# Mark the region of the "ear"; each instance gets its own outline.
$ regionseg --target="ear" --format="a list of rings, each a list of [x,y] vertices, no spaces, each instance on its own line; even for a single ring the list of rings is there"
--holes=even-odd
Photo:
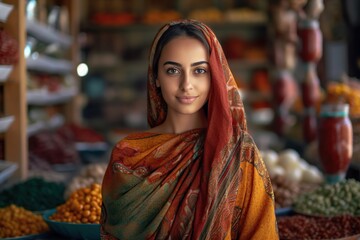
[[[155,80],[156,86],[156,87],[160,88],[160,84],[158,80],[158,79]]]

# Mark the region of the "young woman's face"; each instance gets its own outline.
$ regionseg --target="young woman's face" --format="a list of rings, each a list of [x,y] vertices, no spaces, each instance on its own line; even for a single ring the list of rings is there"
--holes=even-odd
[[[211,78],[210,74],[209,55],[204,45],[197,39],[185,36],[181,36],[173,39],[164,46],[159,60],[158,69],[158,77],[156,81],[157,86],[161,88],[162,95],[168,107],[168,114],[194,114],[203,113],[202,108],[207,101],[210,87]]]

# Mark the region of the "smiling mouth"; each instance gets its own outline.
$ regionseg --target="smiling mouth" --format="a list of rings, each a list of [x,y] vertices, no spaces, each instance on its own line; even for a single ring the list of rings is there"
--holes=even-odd
[[[180,103],[187,104],[189,104],[195,101],[197,98],[196,96],[189,96],[185,97],[177,97],[177,99],[178,99]]]

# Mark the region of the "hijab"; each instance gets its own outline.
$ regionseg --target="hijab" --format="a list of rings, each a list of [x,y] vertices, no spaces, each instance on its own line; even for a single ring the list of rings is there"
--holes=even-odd
[[[239,142],[243,135],[247,130],[244,108],[239,89],[231,72],[227,61],[221,46],[214,32],[206,24],[193,20],[181,20],[164,25],[159,31],[154,39],[150,52],[148,72],[148,96],[147,100],[148,108],[148,122],[151,128],[157,126],[165,120],[166,116],[166,105],[159,91],[156,86],[153,65],[155,50],[162,35],[171,27],[177,24],[182,24],[195,26],[205,37],[208,43],[210,50],[209,60],[211,79],[211,84],[207,107],[207,114],[208,126],[206,132],[203,161],[201,164],[201,180],[200,193],[198,198],[194,223],[195,228],[194,239],[198,239],[203,232],[213,227],[215,223],[209,216],[212,212],[221,211],[217,202],[219,202],[219,193],[228,179],[223,173],[238,165],[232,164],[235,149],[240,149]],[[221,206],[226,208],[226,204]]]

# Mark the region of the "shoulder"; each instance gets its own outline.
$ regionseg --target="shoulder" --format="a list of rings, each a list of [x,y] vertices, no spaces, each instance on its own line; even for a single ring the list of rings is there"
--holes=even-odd
[[[256,166],[259,164],[262,165],[262,161],[261,157],[260,152],[252,136],[247,132],[242,131],[242,135],[239,139],[240,143],[238,144],[242,147],[240,149],[241,158],[241,162],[246,162]]]
[[[124,136],[119,140],[115,144],[113,149],[116,150],[120,150],[126,148],[136,148],[144,143],[144,142],[149,141],[150,138],[156,134],[147,130],[146,131],[129,133],[129,134]]]
[[[242,142],[250,145],[253,147],[257,147],[256,146],[255,142],[252,136],[249,132],[245,131],[242,131]]]
[[[140,139],[146,136],[153,134],[154,133],[147,132],[143,131],[145,132],[133,132],[126,135],[120,136],[120,137],[116,143],[115,146],[118,146],[126,142],[127,142]]]
[[[159,125],[149,129],[145,132],[150,133],[156,134],[154,133],[160,133],[165,132],[164,125],[165,124],[161,124]]]
[[[139,132],[137,133],[131,133],[125,136],[124,136],[113,146],[112,151],[112,157],[116,159],[118,159],[125,156],[131,156],[138,152],[139,152],[141,146],[141,142],[139,139],[143,138],[143,137],[145,133]]]

